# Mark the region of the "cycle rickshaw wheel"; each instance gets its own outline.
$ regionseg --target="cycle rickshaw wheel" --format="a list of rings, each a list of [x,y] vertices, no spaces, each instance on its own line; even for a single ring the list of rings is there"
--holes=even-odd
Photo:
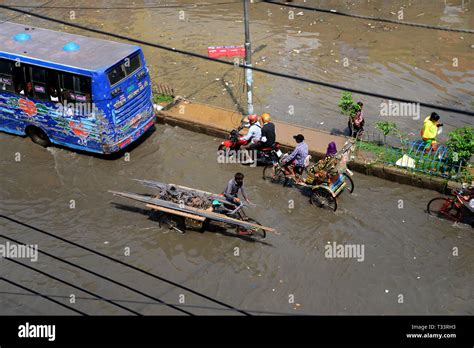
[[[354,183],[351,177],[345,173],[343,173],[341,174],[345,177],[346,187],[344,189],[351,194],[353,193],[354,189]]]
[[[318,187],[314,189],[313,190],[310,200],[312,204],[318,207],[328,209],[334,211],[338,210],[337,209],[337,203],[336,199],[331,193],[329,190],[321,187]]]
[[[454,202],[452,199],[444,197],[438,197],[433,199],[428,203],[427,208],[428,213],[433,216],[444,218],[455,221],[459,221],[461,218],[461,214],[460,209],[454,206]]]

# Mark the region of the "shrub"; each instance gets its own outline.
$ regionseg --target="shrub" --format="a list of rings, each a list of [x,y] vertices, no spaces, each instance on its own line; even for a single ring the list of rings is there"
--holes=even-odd
[[[376,128],[382,132],[384,136],[385,137],[391,133],[392,133],[397,130],[397,126],[395,123],[386,121],[375,122],[375,128]]]
[[[343,92],[340,99],[338,106],[340,107],[342,114],[352,117],[354,117],[359,110],[360,110],[360,106],[354,101],[352,97],[352,93],[348,92]]]
[[[448,134],[449,139],[446,144],[450,152],[450,157],[453,162],[458,162],[462,160],[467,163],[472,155],[474,154],[474,131],[472,127],[466,126],[467,127],[458,128]]]

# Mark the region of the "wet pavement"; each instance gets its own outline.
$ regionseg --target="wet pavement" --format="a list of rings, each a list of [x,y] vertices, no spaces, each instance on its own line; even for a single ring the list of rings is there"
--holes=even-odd
[[[217,164],[215,151],[221,140],[173,127],[159,125],[154,133],[130,153],[130,157],[108,160],[53,147],[46,150],[23,138],[0,133],[1,153],[0,213],[124,261],[254,314],[286,313],[291,314],[474,314],[472,286],[474,236],[471,228],[428,217],[424,210],[426,204],[436,193],[356,174],[354,195],[342,194],[336,214],[310,206],[307,198],[297,190],[274,185],[261,179],[261,169],[244,167],[237,164]],[[190,231],[183,235],[158,225],[143,205],[110,195],[107,190],[154,193],[130,179],[140,178],[174,183],[219,193],[236,171],[244,172],[248,194],[257,207],[247,211],[249,215],[278,230],[279,235],[269,235],[263,244],[210,232],[201,233]],[[238,314],[227,308],[58,240],[2,219],[0,223],[1,234],[29,244],[38,244],[41,249],[122,282],[196,314]],[[41,254],[37,262],[28,264],[109,298],[128,301],[123,304],[144,314],[180,314],[176,311]],[[70,294],[78,296],[74,307],[90,314],[128,314],[104,302],[81,299],[90,296],[19,266],[2,260],[2,276],[43,293],[65,297],[57,298],[67,304]],[[5,314],[71,314],[67,310],[34,296],[18,295],[25,292],[2,282],[0,301],[0,313]],[[364,258],[325,258],[325,245],[335,243],[364,245]],[[454,256],[453,248],[458,248],[458,256]]]
[[[276,5],[259,3],[250,5],[251,37],[254,51],[253,62],[258,67],[365,90],[463,109],[472,110],[474,92],[474,35],[470,34],[425,29],[301,10],[296,10]],[[218,45],[238,45],[243,43],[242,3],[211,1],[211,6],[189,7],[195,0],[171,0],[159,3],[175,7],[131,10],[74,10],[72,22],[206,55],[207,47]],[[177,93],[193,100],[233,109],[245,108],[245,95],[243,91],[243,70],[148,47],[144,47],[153,80],[175,87]],[[291,80],[255,73],[255,107],[257,112],[269,112],[278,120],[339,133],[345,131],[346,119],[339,114],[337,106],[341,92]],[[334,0],[308,1],[298,0],[294,3],[383,18],[398,19],[400,9],[405,21],[455,28],[474,29],[474,3],[463,1],[386,1],[382,0],[342,2]],[[381,108],[379,99],[356,95],[354,98],[364,100],[368,130],[379,120],[394,122],[406,133],[417,137],[422,122],[411,116],[380,116]],[[445,125],[445,131],[441,139],[453,128],[472,124],[471,116],[439,112]],[[94,36],[94,34],[37,19],[19,16],[15,21]],[[71,9],[49,9],[35,10],[51,17],[70,20]],[[114,7],[107,1],[83,1],[81,7]],[[136,6],[153,6],[155,2],[137,1]],[[0,19],[16,15],[7,11],[0,11]],[[421,108],[421,119],[435,110]],[[73,6],[78,4],[62,0],[61,6]]]

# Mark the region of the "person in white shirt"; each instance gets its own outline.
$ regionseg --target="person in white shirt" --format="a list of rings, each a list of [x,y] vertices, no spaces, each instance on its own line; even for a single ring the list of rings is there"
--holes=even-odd
[[[248,141],[248,144],[243,147],[244,155],[244,159],[245,159],[243,163],[252,163],[251,156],[249,155],[249,151],[257,150],[260,146],[260,141],[262,134],[262,130],[260,125],[258,122],[258,118],[256,114],[252,114],[247,117],[251,126],[247,134],[240,139]]]
[[[59,96],[57,91],[54,87],[53,89],[52,87],[50,95],[50,100],[53,102],[59,102]]]

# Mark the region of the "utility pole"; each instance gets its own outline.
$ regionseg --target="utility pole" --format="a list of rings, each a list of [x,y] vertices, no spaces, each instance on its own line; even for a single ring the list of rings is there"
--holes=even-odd
[[[249,23],[248,4],[249,0],[243,0],[244,4],[244,12],[245,34],[245,67],[252,67],[251,60],[251,53],[252,55],[251,49],[250,36]],[[253,90],[253,78],[252,69],[245,68],[245,77],[247,93],[247,115],[254,114],[252,88]]]

